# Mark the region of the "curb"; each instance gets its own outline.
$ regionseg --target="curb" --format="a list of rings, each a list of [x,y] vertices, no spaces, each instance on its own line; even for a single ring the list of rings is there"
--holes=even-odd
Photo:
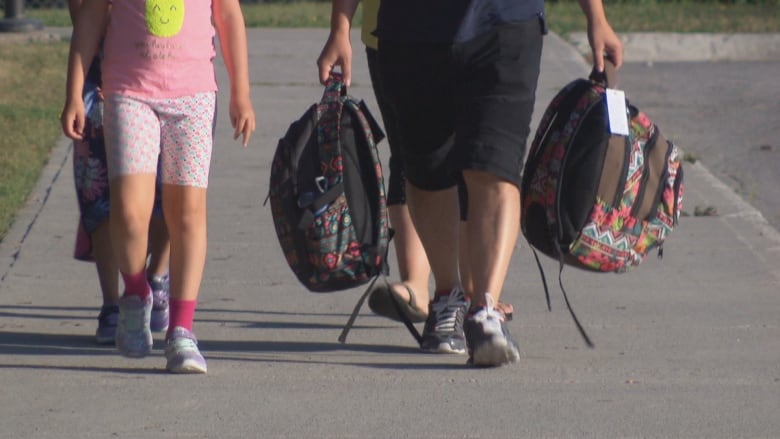
[[[780,61],[780,34],[722,34],[694,33],[688,34],[655,32],[619,33],[624,45],[624,62],[666,62],[747,61]],[[586,32],[573,32],[564,37],[570,43],[583,55],[590,56],[590,48]]]

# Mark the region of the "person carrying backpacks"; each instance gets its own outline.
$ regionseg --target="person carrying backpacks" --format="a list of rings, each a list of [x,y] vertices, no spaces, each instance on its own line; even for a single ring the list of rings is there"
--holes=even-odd
[[[519,360],[519,351],[502,315],[496,311],[519,228],[520,197],[518,189],[541,60],[542,36],[546,32],[543,1],[475,0],[468,2],[395,0],[381,3],[378,17],[379,63],[390,105],[399,119],[409,209],[431,264],[436,289],[424,333],[441,351],[468,350],[468,363],[475,366],[498,366]],[[324,82],[335,67],[340,67],[348,84],[351,78],[351,51],[349,31],[358,0],[333,0],[330,35],[317,62],[320,80]],[[579,0],[587,21],[595,68],[603,70],[604,56],[609,56],[619,68],[622,61],[622,44],[607,21],[601,0]],[[467,237],[470,255],[465,262],[474,278],[474,292],[468,296],[464,293],[459,275],[458,234],[459,203],[455,187],[459,177],[465,180],[469,200]]]
[[[365,46],[368,68],[372,85],[384,125],[390,152],[388,167],[387,204],[390,225],[394,232],[393,239],[400,282],[388,283],[380,283],[370,294],[368,305],[375,314],[398,321],[403,321],[397,310],[396,303],[412,322],[424,322],[428,314],[430,265],[419,237],[412,221],[406,201],[406,183],[396,125],[397,121],[382,90],[382,79],[379,69],[379,57],[376,37],[372,33],[376,28],[377,16],[381,0],[362,0],[361,39]],[[461,265],[461,280],[467,291],[471,289],[471,280],[466,266]],[[513,310],[511,304],[499,303],[497,307],[506,317],[511,319]],[[461,255],[469,254],[464,239],[460,239]],[[466,230],[465,221],[461,221],[460,228],[462,233]],[[465,216],[461,206],[461,216]]]

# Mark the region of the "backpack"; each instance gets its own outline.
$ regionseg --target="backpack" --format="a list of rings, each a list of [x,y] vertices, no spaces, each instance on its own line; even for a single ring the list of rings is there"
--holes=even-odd
[[[349,96],[340,74],[334,73],[326,84],[321,101],[312,105],[299,120],[293,122],[279,142],[272,161],[269,195],[275,231],[287,262],[301,284],[311,292],[333,292],[359,286],[388,272],[387,257],[389,238],[388,220],[383,175],[376,145],[385,135],[364,103]]]
[[[536,250],[559,261],[559,282],[568,308],[588,346],[593,346],[571,309],[561,279],[564,264],[595,272],[625,272],[639,265],[650,251],[657,248],[661,258],[663,242],[677,224],[682,207],[683,185],[683,170],[679,150],[646,115],[626,100],[628,136],[611,134],[605,95],[607,87],[614,84],[614,66],[607,61],[605,72],[593,72],[588,79],[577,79],[565,86],[553,99],[545,111],[534,137],[524,169],[521,190],[521,231],[531,246],[542,276],[549,310],[550,305],[546,282]]]

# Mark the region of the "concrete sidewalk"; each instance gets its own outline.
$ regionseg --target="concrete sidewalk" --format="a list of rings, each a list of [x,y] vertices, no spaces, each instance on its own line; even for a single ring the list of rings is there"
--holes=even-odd
[[[316,78],[315,61],[328,32],[322,29],[249,29],[250,55],[258,129],[247,150],[232,140],[227,113],[227,83],[223,65],[219,65],[219,119],[209,195],[209,253],[195,328],[210,368],[206,376],[173,376],[165,373],[159,335],[152,355],[142,360],[123,359],[113,349],[95,346],[93,338],[100,295],[94,266],[71,259],[77,217],[68,141],[59,142],[30,200],[0,248],[0,438],[164,438],[187,437],[379,438],[656,437],[780,437],[780,238],[761,216],[700,165],[686,164],[685,212],[699,205],[717,205],[720,217],[685,217],[665,245],[664,259],[651,258],[632,273],[621,275],[584,273],[567,268],[562,276],[573,306],[597,346],[591,350],[582,343],[554,282],[557,263],[544,259],[554,310],[547,313],[540,276],[526,242],[518,241],[503,299],[515,305],[515,320],[509,324],[524,352],[518,365],[482,371],[464,367],[465,357],[420,354],[404,327],[363,312],[345,345],[336,340],[362,289],[329,294],[309,294],[298,284],[281,255],[266,199],[271,158],[278,138],[323,92]],[[533,128],[552,95],[569,81],[590,71],[577,51],[555,35],[547,36]],[[376,108],[359,40],[355,34],[353,94]]]

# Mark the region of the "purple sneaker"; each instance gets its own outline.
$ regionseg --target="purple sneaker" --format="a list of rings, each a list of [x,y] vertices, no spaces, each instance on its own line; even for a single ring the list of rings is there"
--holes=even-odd
[[[115,340],[117,324],[119,317],[119,308],[115,305],[103,305],[98,317],[98,325],[95,336],[97,344],[105,345],[114,344]]]
[[[151,331],[158,332],[166,331],[169,324],[169,275],[162,276],[152,276],[148,279],[152,292],[152,309],[150,321],[150,327]]]
[[[143,357],[150,353],[153,342],[149,324],[152,307],[152,297],[150,293],[144,300],[135,295],[124,295],[120,298],[118,306],[119,310],[119,317],[117,327],[115,340],[117,349],[123,356],[137,358]]]
[[[200,352],[197,345],[197,340],[194,334],[185,328],[178,326],[175,327],[166,341],[165,354],[167,361],[166,369],[171,373],[188,374],[205,374],[207,371],[206,361]]]

